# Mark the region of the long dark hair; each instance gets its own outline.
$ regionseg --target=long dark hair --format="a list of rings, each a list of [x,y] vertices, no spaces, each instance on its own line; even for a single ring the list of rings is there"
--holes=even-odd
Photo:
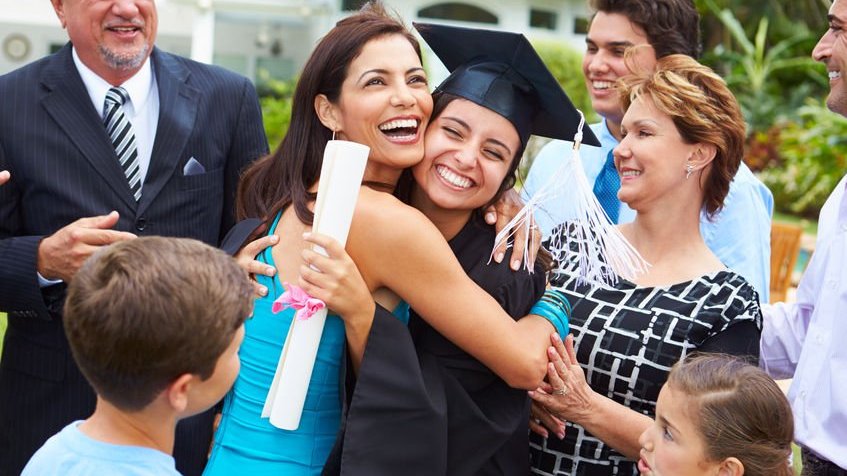
[[[314,108],[314,99],[322,93],[333,103],[337,103],[350,65],[369,41],[386,35],[399,34],[407,39],[421,59],[420,45],[399,18],[388,13],[380,1],[367,2],[357,13],[339,21],[319,42],[306,63],[294,92],[290,127],[278,148],[272,154],[257,161],[246,170],[239,183],[237,196],[236,211],[239,219],[254,217],[262,219],[265,224],[257,233],[263,232],[279,211],[292,204],[299,219],[306,224],[312,224],[313,214],[308,207],[309,202],[315,200],[315,194],[307,191],[318,179],[325,147],[333,132],[322,124]]]

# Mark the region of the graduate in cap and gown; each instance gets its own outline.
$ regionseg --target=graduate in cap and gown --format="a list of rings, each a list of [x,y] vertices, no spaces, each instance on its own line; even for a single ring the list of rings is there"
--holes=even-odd
[[[544,292],[550,256],[542,252],[531,270],[511,271],[509,255],[498,264],[490,260],[489,251],[496,231],[481,218],[482,210],[514,185],[516,170],[531,134],[572,141],[581,127],[580,114],[522,34],[428,24],[416,24],[419,33],[452,73],[434,92],[435,107],[425,138],[425,156],[422,162],[406,172],[398,187],[398,194],[432,220],[444,235],[466,273],[518,321],[528,314]],[[398,474],[501,475],[525,474],[528,470],[528,427],[530,404],[525,388],[516,388],[444,336],[413,310],[408,328],[378,306],[365,344],[351,346],[365,351],[350,361],[361,362],[355,380],[349,371],[342,428],[323,474],[376,475]],[[567,334],[567,302],[541,316],[526,316],[536,320],[538,339],[549,344],[551,333]],[[586,127],[583,142],[597,146],[597,140]]]

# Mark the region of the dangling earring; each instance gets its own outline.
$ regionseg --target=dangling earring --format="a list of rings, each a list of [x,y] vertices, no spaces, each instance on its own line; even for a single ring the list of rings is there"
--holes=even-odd
[[[332,136],[331,140],[336,140],[336,130],[333,129],[332,132]]]
[[[686,163],[685,167],[686,173],[686,179],[688,179],[691,175],[693,172],[695,168],[695,166],[690,163]]]

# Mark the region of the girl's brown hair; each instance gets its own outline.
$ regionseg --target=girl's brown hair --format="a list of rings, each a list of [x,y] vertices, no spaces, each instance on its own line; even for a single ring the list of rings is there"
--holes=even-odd
[[[717,354],[699,354],[679,362],[672,368],[667,381],[668,386],[689,396],[690,407],[706,447],[706,456],[712,461],[720,461],[733,456],[742,462],[745,476],[791,476],[795,473],[788,464],[794,429],[790,404],[776,383],[762,370],[736,357]]]

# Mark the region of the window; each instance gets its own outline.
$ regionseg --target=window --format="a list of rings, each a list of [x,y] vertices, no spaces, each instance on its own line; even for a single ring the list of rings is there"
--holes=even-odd
[[[461,3],[442,3],[427,7],[418,11],[418,17],[425,18],[449,20],[480,23],[494,24],[498,24],[499,20],[497,16],[490,12],[481,8],[472,5]]]
[[[296,69],[293,60],[288,58],[269,57],[258,57],[256,60],[256,81],[258,85],[272,80],[281,81],[289,81],[296,75]]]
[[[248,73],[248,56],[241,54],[227,54],[213,53],[213,64],[223,67],[229,70],[246,76]]]
[[[576,17],[574,23],[574,33],[577,34],[583,35],[587,34],[589,25],[589,19],[582,17]]]
[[[342,11],[352,11],[359,10],[368,0],[342,0],[341,7]]]
[[[557,26],[557,15],[555,12],[546,10],[530,9],[530,27],[552,30],[556,30]]]

